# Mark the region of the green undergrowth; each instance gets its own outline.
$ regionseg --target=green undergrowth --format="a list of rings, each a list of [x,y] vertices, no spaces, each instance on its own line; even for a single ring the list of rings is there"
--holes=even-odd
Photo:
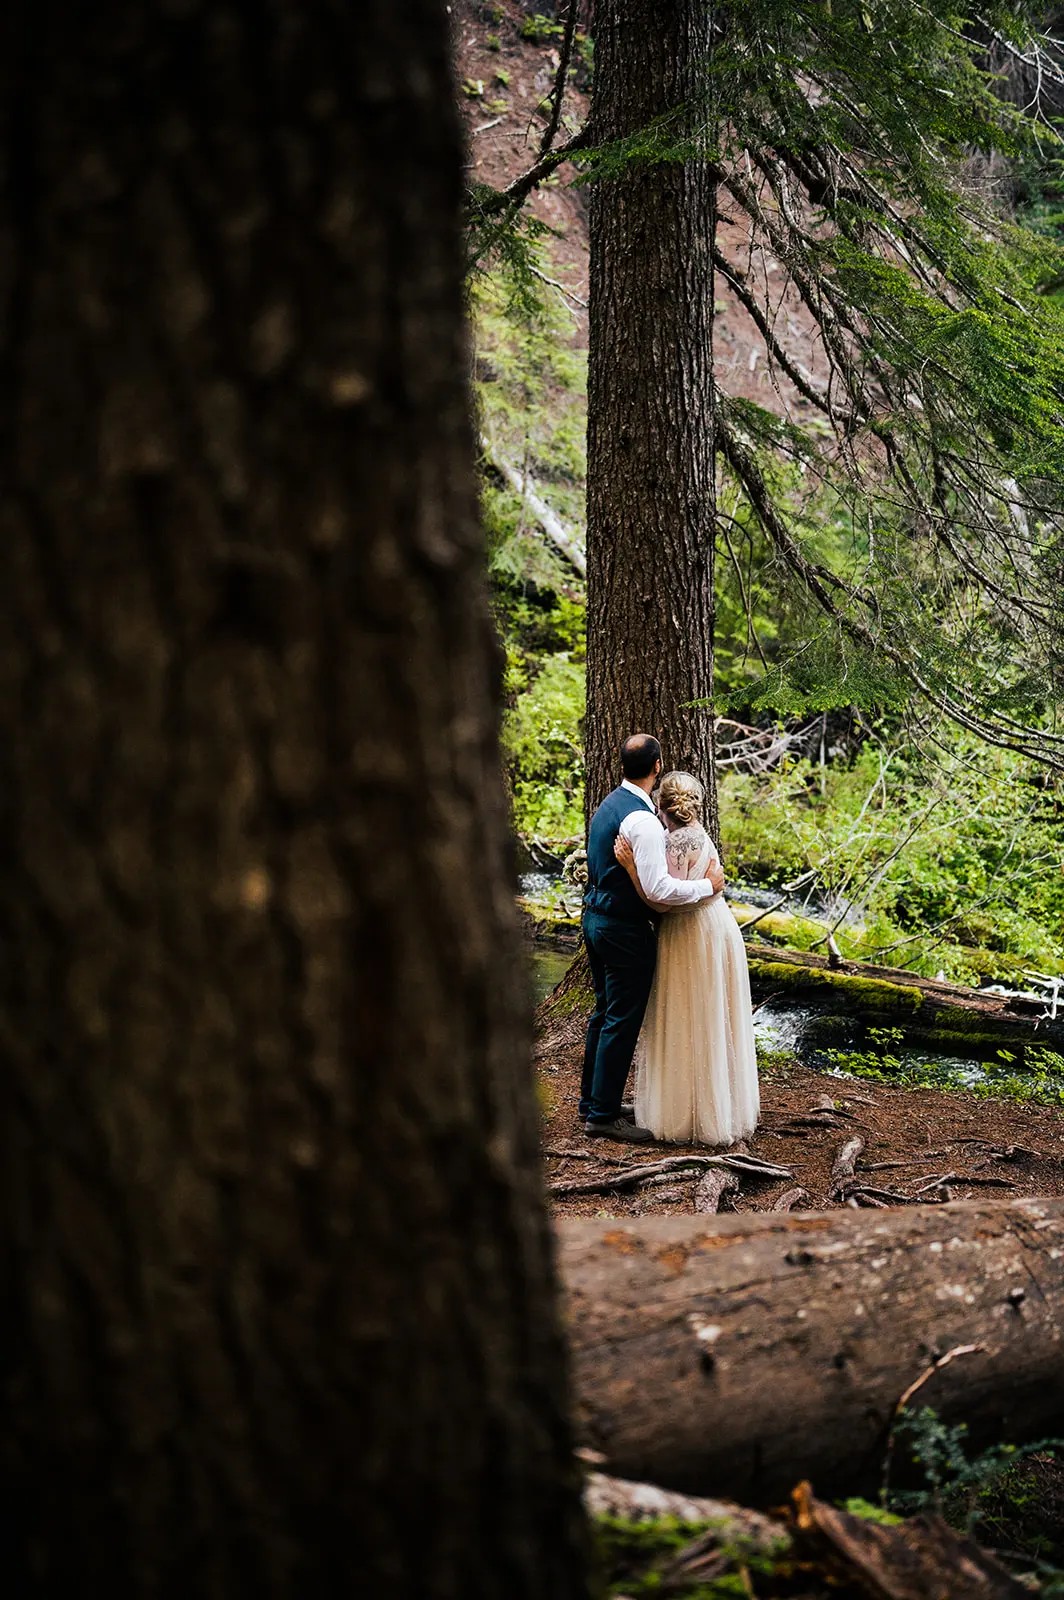
[[[907,1515],[930,1510],[983,1545],[1008,1554],[1011,1567],[1040,1582],[1042,1596],[1064,1596],[1064,1440],[1051,1438],[1025,1444],[997,1443],[980,1452],[971,1451],[966,1423],[947,1423],[930,1407],[902,1411],[894,1429],[877,1510]],[[893,1480],[906,1473],[906,1487],[897,1486]]]
[[[586,354],[573,346],[572,316],[553,298],[544,296],[526,304],[515,303],[504,281],[482,275],[472,289],[477,408],[487,448],[481,480],[482,512],[486,530],[495,620],[505,653],[503,740],[515,828],[521,835],[557,841],[583,832],[583,749],[585,616],[583,582],[542,531],[526,496],[508,483],[494,462],[502,457],[531,483],[533,493],[549,506],[579,548],[584,536]]]
[[[906,1088],[929,1088],[953,1092],[962,1091],[979,1097],[1064,1107],[1064,1055],[1043,1046],[1026,1046],[1022,1065],[1016,1052],[999,1048],[992,1059],[980,1063],[978,1067],[946,1058],[907,1054],[904,1058],[892,1053],[905,1036],[902,1029],[869,1029],[871,1047],[863,1050],[824,1049],[819,1054],[830,1068],[845,1075]]]
[[[830,918],[842,955],[965,983],[998,982],[1028,988],[1031,974],[1064,975],[1064,880],[1060,840],[1064,817],[1064,787],[1011,753],[989,749],[966,735],[949,734],[937,754],[890,741],[886,726],[882,738],[868,737],[852,757],[831,759],[823,766],[808,758],[785,760],[765,774],[727,773],[720,786],[722,849],[731,879],[771,887],[812,873],[819,901],[847,910]]]
[[[728,1537],[727,1526],[716,1522],[692,1523],[668,1517],[642,1521],[607,1517],[596,1518],[593,1527],[598,1568],[607,1594],[632,1600],[651,1600],[666,1594],[680,1600],[724,1600],[728,1597],[753,1595],[757,1578],[771,1580],[788,1570],[789,1537],[781,1527],[778,1548],[769,1552],[753,1547],[749,1542]],[[711,1550],[710,1577],[684,1576],[685,1556],[706,1544]]]
[[[844,1495],[836,1504],[850,1515],[896,1530],[914,1513],[932,1512],[998,1555],[1016,1576],[1044,1597],[1064,1597],[1064,1445],[1052,1438],[1022,1445],[999,1443],[979,1452],[971,1448],[965,1423],[945,1423],[931,1407],[902,1411],[893,1429],[877,1498]],[[854,1592],[836,1571],[820,1572],[793,1549],[790,1534],[781,1523],[778,1543],[760,1547],[739,1536],[727,1520],[690,1522],[668,1517],[639,1520],[602,1517],[593,1520],[593,1533],[601,1588],[611,1600],[655,1600],[666,1595],[678,1600],[720,1600],[735,1595],[769,1600],[798,1593],[810,1600]]]

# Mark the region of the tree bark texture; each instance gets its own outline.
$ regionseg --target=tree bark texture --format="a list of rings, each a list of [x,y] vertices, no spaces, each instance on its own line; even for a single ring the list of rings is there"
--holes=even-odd
[[[711,711],[714,523],[711,253],[716,192],[708,163],[696,157],[666,161],[633,157],[617,176],[601,176],[590,186],[590,251],[587,556],[587,814],[617,782],[620,740],[634,731],[652,732],[662,740],[665,767],[692,770],[707,786],[707,826],[717,835]],[[704,138],[706,66],[711,46],[710,9],[694,0],[596,0],[593,16],[595,59],[593,122],[595,145],[608,145],[653,125],[672,140]]]
[[[978,1347],[950,1359],[923,1384],[911,1403],[932,1406],[945,1420],[968,1422],[972,1443],[1046,1438],[1064,1430],[1064,1202],[1026,1200],[929,1206],[891,1213],[841,1211],[821,1215],[648,1218],[633,1222],[563,1219],[558,1226],[583,1444],[603,1454],[603,1471],[697,1494],[723,1494],[744,1504],[773,1504],[805,1477],[825,1496],[874,1490],[881,1480],[887,1434],[899,1401],[916,1379],[958,1347]]]
[[[443,6],[435,0],[211,0],[16,1],[2,22],[0,334],[0,911],[5,929],[0,1015],[5,1063],[4,1566],[20,1596],[458,1596],[583,1595],[583,1515],[573,1465],[528,1055],[528,1020],[496,741],[497,663],[484,591],[462,312],[461,157]]]

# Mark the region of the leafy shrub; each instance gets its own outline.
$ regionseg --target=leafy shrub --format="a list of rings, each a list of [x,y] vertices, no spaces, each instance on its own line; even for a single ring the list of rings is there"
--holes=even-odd
[[[539,672],[518,696],[504,718],[503,743],[511,777],[514,824],[520,833],[554,840],[567,839],[582,832],[583,756],[581,728],[585,705],[584,668],[563,652],[548,657]]]

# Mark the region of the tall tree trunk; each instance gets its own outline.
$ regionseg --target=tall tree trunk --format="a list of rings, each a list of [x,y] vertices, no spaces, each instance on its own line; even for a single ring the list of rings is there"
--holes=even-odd
[[[1,1154],[5,1186],[4,1570],[20,1596],[445,1596],[584,1595],[583,1532],[564,1398],[564,1365],[535,1150],[537,1127],[496,738],[496,662],[483,590],[466,377],[458,223],[461,153],[439,0],[101,1],[15,0],[4,21],[0,321],[0,910],[6,934],[0,1012],[8,1094]]]
[[[707,825],[717,835],[711,710],[714,517],[711,331],[713,313],[711,251],[716,196],[710,168],[696,153],[689,159],[629,159],[618,176],[600,178],[591,188],[588,443],[588,616],[587,803],[589,814],[617,780],[619,742],[631,731],[654,732],[662,741],[666,766],[689,769],[707,782]],[[652,126],[674,141],[704,139],[707,64],[711,47],[710,8],[698,0],[597,0],[594,9],[595,79],[593,116],[596,145],[611,143]]]

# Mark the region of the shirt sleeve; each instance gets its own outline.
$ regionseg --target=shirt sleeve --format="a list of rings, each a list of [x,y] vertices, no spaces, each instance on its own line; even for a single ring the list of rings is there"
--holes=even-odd
[[[665,846],[666,834],[656,816],[647,809],[629,814],[624,818],[619,831],[632,845],[637,876],[644,895],[656,910],[674,910],[700,903],[713,897],[715,891],[711,883],[703,879],[691,881],[674,878],[668,873]]]

